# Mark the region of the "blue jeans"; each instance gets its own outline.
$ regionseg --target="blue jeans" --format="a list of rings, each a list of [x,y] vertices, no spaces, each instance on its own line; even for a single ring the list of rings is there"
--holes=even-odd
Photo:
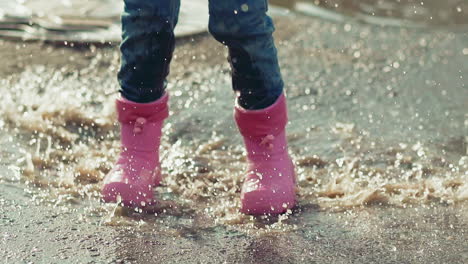
[[[267,0],[209,0],[209,30],[215,39],[228,47],[229,51],[228,59],[231,65],[232,82],[233,90],[239,94],[238,101],[241,106],[247,109],[261,109],[273,104],[283,91],[283,83],[277,59],[277,53],[272,35],[274,28],[272,20],[266,13],[268,6]],[[121,66],[118,77],[121,88],[120,92],[126,99],[141,103],[154,101],[163,96],[175,43],[174,30],[177,23],[180,5],[180,0],[124,0],[125,8],[122,16],[123,38],[120,48],[121,52]]]

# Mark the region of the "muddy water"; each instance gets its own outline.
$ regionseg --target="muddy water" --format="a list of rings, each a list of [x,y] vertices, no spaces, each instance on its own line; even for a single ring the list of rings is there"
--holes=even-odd
[[[292,118],[289,130],[291,153],[297,165],[299,201],[301,206],[316,205],[324,209],[343,210],[358,206],[387,205],[402,207],[430,202],[454,204],[468,200],[466,124],[466,102],[443,98],[449,94],[466,98],[466,88],[457,92],[457,88],[464,85],[463,79],[452,88],[439,91],[441,99],[416,93],[414,98],[395,99],[412,95],[395,84],[404,81],[403,69],[389,68],[384,77],[390,81],[381,92],[372,92],[373,76],[366,76],[371,64],[357,64],[351,79],[361,77],[367,84],[363,87],[347,84],[344,78],[327,76],[326,71],[302,75],[293,67],[285,67],[287,78],[292,84],[288,91]],[[22,182],[30,186],[35,198],[56,205],[65,205],[91,199],[108,224],[120,223],[122,211],[99,205],[99,192],[102,178],[110,169],[118,153],[118,132],[113,105],[116,84],[114,76],[118,59],[117,52],[92,51],[97,55],[89,60],[89,64],[77,71],[64,66],[52,71],[45,65],[30,65],[16,75],[2,80],[5,91],[1,105],[3,138],[3,162],[9,172],[1,176],[3,181]],[[240,139],[231,119],[232,98],[225,100],[225,94],[229,92],[225,65],[220,64],[187,71],[184,78],[175,78],[169,89],[173,95],[172,116],[165,125],[162,149],[162,165],[166,175],[162,186],[156,190],[163,200],[169,200],[154,210],[183,216],[186,212],[204,213],[215,223],[248,227],[257,224],[252,218],[239,214],[239,192],[245,160]],[[328,54],[325,63],[336,60],[343,65],[348,63],[348,54]],[[375,104],[386,104],[378,100],[389,101],[393,107],[387,110],[373,109]],[[358,117],[348,118],[347,109],[354,107]],[[371,50],[361,49],[361,57],[370,59]],[[428,80],[425,85],[437,87],[438,80]],[[197,54],[196,60],[207,60],[206,54]],[[385,62],[378,62],[386,73]],[[106,68],[97,75],[95,68]],[[208,112],[207,105],[218,110]],[[362,110],[369,104],[370,111]],[[432,122],[445,122],[442,126]],[[312,48],[311,53],[320,51]]]
[[[171,117],[166,121],[162,146],[163,184],[155,190],[161,203],[149,213],[131,211],[113,204],[101,204],[99,198],[101,181],[116,159],[119,148],[113,101],[117,95],[116,74],[119,56],[116,47],[68,49],[42,44],[1,43],[5,63],[1,71],[1,159],[0,188],[6,191],[24,188],[27,200],[48,212],[57,212],[57,222],[70,220],[122,231],[118,240],[110,240],[121,258],[132,255],[134,262],[150,256],[141,252],[150,241],[156,246],[168,243],[168,250],[176,255],[182,251],[180,243],[189,241],[239,256],[238,247],[248,242],[246,249],[257,258],[277,257],[274,245],[279,243],[288,253],[281,262],[287,262],[288,254],[299,258],[306,244],[315,241],[315,245],[339,259],[327,245],[339,237],[351,252],[360,247],[348,241],[359,241],[361,247],[370,241],[380,241],[368,253],[374,257],[383,251],[407,250],[409,256],[419,248],[397,244],[387,249],[395,237],[385,232],[397,229],[401,242],[404,234],[411,241],[436,249],[464,248],[466,220],[465,206],[468,199],[467,106],[467,35],[446,30],[425,32],[401,28],[384,28],[354,23],[336,24],[298,16],[278,17],[278,46],[287,88],[290,116],[288,131],[290,150],[297,167],[299,208],[280,216],[255,218],[238,214],[240,185],[245,162],[243,147],[232,118],[233,99],[224,49],[205,35],[179,42],[170,79]],[[436,226],[437,222],[443,242],[423,244],[420,239],[430,242]],[[14,202],[25,198],[5,199],[0,200],[15,209]],[[321,251],[311,250],[306,257],[319,256]],[[458,260],[467,258],[464,252],[457,251]],[[20,197],[22,192],[11,192],[10,197]],[[287,248],[291,237],[296,248]],[[20,223],[26,221],[17,216],[11,218]],[[125,243],[136,246],[130,250]],[[182,244],[192,250],[194,245]],[[245,259],[254,258],[246,252]],[[36,218],[42,217],[40,209]],[[231,248],[229,243],[238,243]]]
[[[118,153],[118,133],[112,106],[115,95],[105,95],[113,92],[112,74],[93,78],[94,58],[89,67],[77,72],[62,70],[51,72],[42,66],[31,67],[20,74],[16,80],[6,86],[15,91],[2,99],[2,115],[4,119],[4,153],[10,173],[1,175],[3,180],[24,182],[30,186],[36,200],[65,206],[69,203],[78,203],[90,199],[96,202],[94,210],[103,215],[104,224],[129,224],[121,216],[131,212],[98,204],[101,180],[111,167]],[[434,146],[429,140],[387,142],[353,123],[326,121],[329,125],[295,123],[293,118],[289,136],[292,152],[297,168],[301,206],[317,205],[324,209],[343,210],[358,206],[391,205],[400,207],[431,202],[455,204],[468,199],[468,192],[466,140],[460,135]],[[162,186],[156,190],[164,201],[155,213],[182,215],[202,212],[215,223],[248,227],[257,223],[251,218],[239,214],[239,192],[245,160],[243,150],[230,118],[229,100],[220,104],[215,96],[210,95],[214,88],[209,85],[195,89],[184,89],[176,84],[171,90],[174,95],[171,119],[166,123],[162,151],[162,163],[166,176]],[[292,104],[293,115],[302,115],[302,119],[313,113],[314,104],[303,104],[299,106]],[[203,102],[225,110],[215,116],[202,107]],[[199,76],[201,84],[207,82],[205,74],[212,76],[209,70]],[[290,97],[300,97],[291,90]]]

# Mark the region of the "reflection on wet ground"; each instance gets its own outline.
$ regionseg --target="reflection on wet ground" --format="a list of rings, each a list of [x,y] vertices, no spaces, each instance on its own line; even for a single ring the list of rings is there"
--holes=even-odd
[[[212,257],[211,262],[227,258],[240,263],[299,262],[324,261],[350,263],[352,259],[389,262],[463,262],[468,256],[466,251],[466,203],[468,199],[467,102],[467,36],[448,29],[434,32],[359,24],[352,21],[341,24],[291,14],[277,19],[277,40],[290,110],[289,140],[298,175],[299,207],[281,216],[250,217],[239,214],[239,191],[245,159],[240,137],[232,119],[233,98],[225,95],[230,92],[229,66],[225,61],[225,50],[205,35],[179,42],[170,78],[171,116],[164,128],[162,163],[165,175],[163,186],[156,189],[161,202],[151,213],[133,212],[113,204],[105,205],[98,202],[101,180],[111,167],[119,151],[118,132],[113,106],[117,84],[115,76],[119,63],[119,54],[116,48],[84,47],[73,49],[35,43],[0,42],[4,63],[0,68],[0,115],[0,182],[1,224],[20,234],[38,232],[35,255],[49,254],[38,241],[62,238],[81,247],[90,258],[109,257],[115,261],[139,262],[176,259],[187,262]],[[4,238],[17,247],[28,248],[30,243],[5,231]],[[59,245],[55,257],[59,258],[82,253],[79,249],[66,249]],[[30,251],[16,253],[9,247],[4,254],[14,259],[18,254],[31,261]],[[85,240],[68,227],[69,221],[89,235]],[[44,226],[53,231],[49,234],[39,232]]]

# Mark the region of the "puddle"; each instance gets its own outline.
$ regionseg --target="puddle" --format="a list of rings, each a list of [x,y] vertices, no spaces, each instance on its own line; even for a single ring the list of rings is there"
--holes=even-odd
[[[425,34],[390,31],[378,35],[377,28],[355,24],[350,31],[331,22],[326,27],[309,18],[295,21],[297,28],[312,25],[310,30],[320,28],[312,39],[310,31],[297,31],[292,39],[282,36],[279,46],[280,57],[285,59],[283,70],[288,89],[291,123],[288,128],[290,150],[297,167],[299,207],[293,211],[278,217],[257,218],[239,214],[239,194],[245,162],[243,146],[232,117],[232,97],[226,96],[230,91],[229,65],[224,62],[225,50],[213,40],[203,37],[180,44],[176,51],[168,89],[172,92],[171,116],[165,124],[162,147],[163,185],[155,190],[162,203],[150,214],[126,211],[113,205],[101,205],[99,193],[104,175],[110,170],[119,152],[118,129],[113,108],[117,84],[115,75],[118,68],[119,54],[116,49],[91,47],[80,49],[58,48],[50,45],[2,43],[11,53],[21,54],[21,66],[4,67],[4,71],[16,70],[1,77],[0,122],[1,168],[0,181],[26,187],[26,192],[33,202],[56,208],[82,207],[84,211],[79,218],[83,223],[93,218],[103,225],[118,226],[136,226],[148,224],[182,236],[192,236],[191,231],[180,228],[185,224],[203,228],[222,226],[246,232],[283,232],[296,229],[295,216],[306,208],[334,212],[385,207],[404,208],[430,204],[454,206],[468,201],[468,171],[465,104],[464,61],[460,54],[465,47],[458,35],[441,33]],[[291,34],[285,25],[291,25],[288,21],[279,25],[279,34]],[[356,41],[351,48],[345,48],[350,41]],[[358,41],[353,40],[356,36],[367,37]],[[382,50],[394,57],[382,55]]]
[[[239,213],[239,194],[245,162],[242,142],[232,117],[233,96],[225,49],[206,35],[179,41],[172,64],[168,88],[171,93],[171,115],[165,124],[162,146],[163,183],[155,191],[160,202],[151,212],[136,212],[111,204],[101,204],[99,194],[102,179],[112,166],[119,151],[118,130],[113,105],[117,92],[118,48],[106,46],[63,47],[36,42],[24,43],[0,40],[0,53],[5,60],[0,69],[0,223],[5,246],[0,257],[10,262],[57,262],[77,258],[86,262],[139,263],[179,262],[306,263],[347,263],[351,258],[363,262],[406,263],[466,263],[468,180],[468,116],[466,112],[467,34],[444,30],[430,31],[391,27],[383,28],[353,21],[341,24],[290,14],[277,18],[276,39],[288,96],[290,123],[288,127],[290,151],[297,167],[299,206],[292,211],[280,216],[251,217]]]
[[[4,120],[4,137],[14,146],[3,150],[2,155],[10,157],[9,165],[16,173],[0,175],[0,179],[9,182],[23,182],[32,188],[30,192],[35,201],[60,206],[82,203],[87,200],[93,201],[94,211],[104,218],[102,223],[108,225],[124,225],[140,223],[124,220],[129,213],[108,205],[99,205],[99,192],[104,175],[109,171],[119,151],[118,132],[113,105],[113,97],[105,96],[106,87],[111,86],[112,82],[107,83],[90,75],[89,67],[78,73],[65,71],[51,72],[40,66],[29,68],[18,76],[18,81],[8,84],[16,92],[3,97],[0,111]],[[352,123],[336,123],[329,127],[316,127],[312,129],[305,129],[303,133],[289,135],[293,156],[297,166],[300,208],[314,206],[327,210],[340,211],[363,206],[389,206],[403,207],[434,202],[446,204],[454,204],[468,200],[468,183],[466,149],[457,145],[466,143],[463,137],[447,143],[446,149],[455,148],[459,153],[449,160],[428,146],[419,142],[390,145],[371,138],[369,134]],[[196,112],[202,105],[176,106],[171,109],[179,114],[173,115],[165,125],[162,149],[162,165],[165,176],[161,187],[156,189],[162,202],[155,210],[156,215],[189,219],[204,216],[211,220],[204,223],[228,225],[247,230],[282,230],[294,229],[294,225],[284,225],[289,213],[277,218],[256,218],[239,214],[239,195],[245,160],[242,146],[231,139],[236,137],[237,133],[233,127],[226,129],[222,135],[204,130],[204,124],[215,122],[208,112]],[[335,143],[333,156],[308,154],[307,145],[297,148],[296,142],[308,142],[322,133],[326,133]],[[196,131],[202,133],[203,142],[191,138]],[[101,89],[83,89],[85,79],[88,87],[97,87],[99,81]],[[196,115],[203,118],[205,122],[192,123]],[[192,91],[184,91],[178,100],[190,95]],[[201,79],[210,78],[210,72],[200,75]],[[54,103],[44,104],[48,99],[54,97]],[[6,136],[15,133],[15,138]],[[189,126],[189,130],[179,129]]]

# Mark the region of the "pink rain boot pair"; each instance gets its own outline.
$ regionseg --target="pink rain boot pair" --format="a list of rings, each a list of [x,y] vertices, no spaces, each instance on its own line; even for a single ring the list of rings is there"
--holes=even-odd
[[[248,171],[241,193],[242,205],[241,212],[254,215],[282,213],[295,206],[295,181],[294,166],[288,154],[285,133],[285,128],[287,121],[287,109],[284,94],[272,106],[261,110],[245,110],[239,106],[235,106],[235,119],[245,142],[249,164]],[[163,120],[168,117],[167,94],[164,97],[153,103],[143,104],[135,103],[122,99],[117,100],[117,108],[118,118],[121,123],[121,131],[122,151],[115,167],[105,178],[102,193],[105,202],[116,202],[118,196],[124,205],[132,207],[143,207],[154,204],[153,188],[159,184],[161,177],[159,159],[159,149]]]

